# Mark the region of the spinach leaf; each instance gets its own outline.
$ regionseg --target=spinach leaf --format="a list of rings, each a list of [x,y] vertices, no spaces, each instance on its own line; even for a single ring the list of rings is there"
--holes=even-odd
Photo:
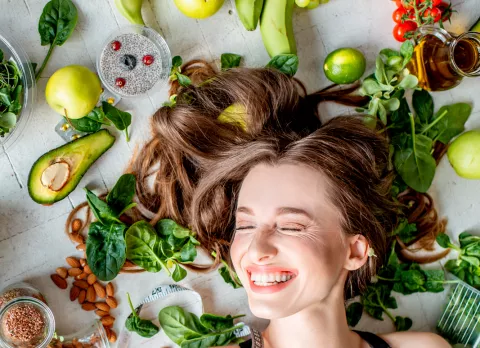
[[[349,305],[346,310],[347,322],[350,327],[355,327],[361,319],[363,311],[363,306],[362,304],[358,302],[354,302]]]
[[[295,75],[298,69],[299,61],[298,57],[294,54],[282,54],[274,57],[269,62],[266,67],[276,69],[285,74],[291,77]]]
[[[403,67],[405,67],[411,59],[413,55],[414,50],[414,46],[412,42],[409,39],[402,44],[400,51],[401,56],[402,55],[404,59],[403,63]]]
[[[50,45],[48,53],[41,66],[35,74],[37,81],[43,71],[52,53],[55,46],[62,46],[72,33],[76,26],[78,17],[77,9],[71,0],[50,0],[45,6],[39,20],[38,30],[40,35],[42,46]]]
[[[175,263],[175,267],[174,271],[172,275],[172,279],[176,282],[178,282],[182,280],[186,277],[187,273],[185,269],[181,267],[178,263]]]
[[[397,331],[407,331],[411,328],[413,323],[411,319],[407,317],[396,316],[395,319],[394,323]]]
[[[396,142],[396,149],[394,157],[394,164],[397,171],[408,186],[419,192],[425,192],[429,189],[434,177],[436,169],[436,164],[435,160],[431,154],[432,145],[432,140],[427,136],[419,134],[415,134],[414,116],[410,114],[411,126],[411,134],[401,134]]]
[[[479,243],[480,241],[480,237],[478,236],[474,236],[471,234],[467,232],[462,232],[459,236],[459,240],[461,248],[463,248],[470,244],[475,243]]]
[[[127,293],[128,302],[132,312],[125,322],[125,326],[129,331],[134,332],[143,337],[149,338],[154,336],[159,332],[159,328],[149,320],[142,319],[139,317],[132,304],[129,293]]]
[[[192,84],[191,80],[188,76],[181,74],[181,66],[183,63],[182,57],[178,56],[174,56],[172,59],[172,67],[170,73],[169,79],[172,81],[178,80],[179,84],[182,86],[187,87]],[[171,99],[170,104],[170,105],[173,104]]]
[[[92,192],[85,187],[87,201],[94,215],[99,222],[105,225],[112,223],[117,223],[115,222],[121,223],[121,221],[117,218],[118,216],[114,210],[105,202],[99,198]]]
[[[197,251],[195,246],[190,240],[181,248],[180,253],[180,260],[184,263],[193,262],[195,259],[197,255]]]
[[[90,224],[88,236],[86,243],[86,251],[88,264],[97,278],[103,281],[109,281],[115,278],[124,264],[126,259],[125,249],[126,247],[123,235],[126,228],[124,224],[113,223],[105,225],[99,222],[94,222]]]
[[[409,224],[407,219],[403,218],[402,218],[397,226],[397,227],[394,232],[393,235],[397,235],[400,237],[401,241],[407,244],[414,240],[416,238],[417,232],[417,227],[415,223]]]
[[[214,346],[221,346],[229,344],[236,339],[234,331],[242,327],[242,325],[234,325],[232,320],[241,316],[233,317],[229,316],[223,317],[210,314],[203,314],[200,319],[196,315],[184,311],[181,307],[175,306],[171,306],[160,310],[159,317],[160,324],[169,338],[183,348],[206,348]]]
[[[463,103],[458,103],[441,107],[435,115],[433,122],[431,124],[431,131],[427,134],[444,144],[448,144],[450,140],[464,131],[464,126],[470,115],[473,108],[469,104]]]
[[[174,56],[172,59],[172,70],[176,68],[180,68],[183,63],[183,61],[181,57],[179,56]]]
[[[415,90],[413,94],[412,101],[413,106],[416,113],[417,118],[422,122],[420,123],[426,124],[430,123],[434,113],[434,106],[433,99],[428,91],[424,90]]]
[[[160,245],[159,238],[152,226],[145,221],[139,221],[132,225],[127,231],[125,235],[126,249],[126,255],[129,260],[149,272],[158,272],[163,268],[170,276],[170,272],[166,265],[166,258],[162,252]]]
[[[131,123],[131,114],[120,110],[115,107],[107,102],[103,100],[102,107],[106,118],[110,120],[115,126],[118,130],[125,131],[127,141],[130,141],[129,137],[128,128]]]
[[[443,233],[444,234],[441,234],[437,235],[436,240],[439,245],[444,248],[455,248],[455,245],[452,244],[448,235]]]
[[[123,174],[119,179],[113,188],[107,196],[106,201],[111,209],[119,216],[124,212],[127,207],[131,208],[137,204],[132,205],[132,199],[135,194],[136,180],[135,176],[132,174]]]
[[[243,287],[239,279],[238,280],[237,276],[235,281],[232,277],[230,268],[226,266],[219,268],[219,270],[218,270],[224,281],[228,284],[229,284],[235,289]]]
[[[225,53],[221,55],[221,68],[222,70],[226,70],[231,68],[235,68],[240,66],[241,58],[243,58],[239,55],[231,53]]]
[[[199,337],[208,333],[208,331],[200,322],[199,318],[194,314],[186,312],[180,306],[170,306],[162,309],[159,313],[158,318],[161,326],[167,336],[175,343],[181,345],[187,335],[191,339]]]
[[[443,284],[445,280],[445,275],[443,271],[441,270],[423,270],[423,274],[425,275],[425,287],[426,291],[435,293],[436,292],[442,292],[444,289]]]
[[[69,123],[77,130],[82,132],[91,133],[98,131],[101,128],[102,124],[85,116],[81,118],[77,119],[68,119],[68,121],[65,117],[65,120]]]
[[[6,106],[10,106],[12,99],[11,100],[9,89],[6,87],[0,89],[0,103]]]

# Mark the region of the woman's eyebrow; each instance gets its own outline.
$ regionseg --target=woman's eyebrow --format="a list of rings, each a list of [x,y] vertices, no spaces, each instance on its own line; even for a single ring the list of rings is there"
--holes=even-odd
[[[255,215],[252,209],[251,209],[247,207],[242,206],[237,208],[236,213],[244,213],[250,215]]]
[[[306,211],[302,209],[291,207],[281,207],[277,209],[277,215],[283,215],[290,214],[303,215],[310,219],[311,220],[313,220],[312,216]]]

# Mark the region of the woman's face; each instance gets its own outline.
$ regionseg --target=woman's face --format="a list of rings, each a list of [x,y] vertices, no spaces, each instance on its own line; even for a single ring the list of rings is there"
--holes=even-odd
[[[333,287],[341,283],[342,290],[347,272],[344,267],[348,252],[348,243],[341,229],[339,213],[330,200],[327,193],[328,181],[322,174],[306,166],[294,164],[284,164],[272,166],[262,164],[253,168],[244,180],[239,195],[236,216],[236,232],[231,248],[231,256],[235,269],[247,292],[251,311],[258,317],[272,319],[290,316],[312,305],[322,302],[330,293]]]

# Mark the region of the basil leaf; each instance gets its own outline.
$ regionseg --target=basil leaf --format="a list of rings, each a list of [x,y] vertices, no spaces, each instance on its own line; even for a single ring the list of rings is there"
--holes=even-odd
[[[76,7],[71,0],[52,0],[46,4],[40,17],[38,29],[41,39],[41,46],[50,45],[55,45],[62,46],[74,30],[77,23],[78,16]]]
[[[363,306],[362,304],[358,302],[353,302],[355,303],[350,304],[346,310],[347,322],[350,327],[353,327],[357,325],[361,318],[363,313]]]
[[[152,226],[145,221],[139,221],[132,225],[127,231],[125,235],[126,249],[126,257],[133,263],[149,272],[159,272],[163,267],[170,276],[170,272],[166,266],[166,259],[161,249],[159,238]]]
[[[132,203],[133,196],[135,195],[136,179],[133,174],[123,174],[119,179],[113,188],[107,196],[106,201],[112,210],[116,212],[117,216],[120,216],[120,213],[124,212],[124,209]]]
[[[117,219],[117,215],[108,205],[108,204],[99,198],[92,192],[85,187],[87,201],[94,215],[99,222],[105,225],[117,222],[122,223]]]
[[[90,224],[86,246],[86,251],[88,264],[97,278],[103,281],[109,281],[115,278],[120,271],[124,264],[126,259],[124,233],[126,226],[122,224],[113,223],[108,225],[104,225],[99,222],[94,222]]]
[[[241,58],[243,58],[239,55],[231,53],[225,53],[221,55],[221,70],[226,70],[231,68],[235,68],[240,66]]]
[[[423,124],[428,124],[431,120],[433,116],[434,112],[434,106],[433,99],[428,91],[424,90],[415,90],[413,94],[412,101],[413,107],[415,111],[417,116]]]
[[[186,277],[187,273],[187,271],[183,268],[177,263],[176,262],[174,271],[172,275],[172,279],[176,282],[178,282],[182,280]]]
[[[298,69],[299,62],[298,57],[294,54],[282,54],[274,57],[269,62],[266,67],[276,69],[285,74],[291,77],[295,75]]]
[[[129,140],[128,128],[131,123],[131,114],[120,110],[115,107],[107,102],[103,101],[102,103],[102,107],[106,117],[108,119],[114,124],[117,129],[122,131],[125,130],[126,138],[128,142]]]

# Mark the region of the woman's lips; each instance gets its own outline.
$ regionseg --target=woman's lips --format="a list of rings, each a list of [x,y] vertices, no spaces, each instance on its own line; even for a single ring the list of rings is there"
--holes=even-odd
[[[253,265],[246,268],[248,275],[250,287],[253,292],[261,294],[271,294],[282,290],[292,283],[296,277],[298,272],[296,270],[282,267]]]

